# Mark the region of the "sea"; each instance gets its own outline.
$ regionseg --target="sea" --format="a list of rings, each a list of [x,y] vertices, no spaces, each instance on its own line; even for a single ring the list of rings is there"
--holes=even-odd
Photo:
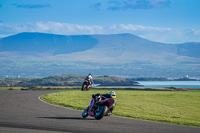
[[[189,88],[194,89],[200,89],[200,81],[138,81],[139,85],[143,85],[140,87],[144,87],[157,88],[173,87],[178,88],[184,88],[191,89]]]

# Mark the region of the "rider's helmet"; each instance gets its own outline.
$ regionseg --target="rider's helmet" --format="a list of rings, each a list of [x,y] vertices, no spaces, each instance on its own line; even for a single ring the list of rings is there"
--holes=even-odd
[[[90,79],[92,78],[92,74],[90,72],[88,75],[89,80]]]
[[[116,98],[116,93],[114,91],[110,91],[109,94],[110,94],[112,98]]]

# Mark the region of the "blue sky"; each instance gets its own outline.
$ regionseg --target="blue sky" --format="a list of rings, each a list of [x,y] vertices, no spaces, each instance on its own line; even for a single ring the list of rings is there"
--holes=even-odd
[[[37,32],[58,34],[67,35],[99,34],[107,34],[130,33],[154,41],[168,43],[198,42],[200,42],[200,0],[0,0],[0,37],[4,37],[22,32]]]

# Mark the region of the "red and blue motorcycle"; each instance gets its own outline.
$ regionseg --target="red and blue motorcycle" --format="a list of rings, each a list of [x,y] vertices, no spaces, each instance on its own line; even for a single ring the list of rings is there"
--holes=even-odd
[[[95,119],[100,120],[102,118],[104,117],[102,116],[108,116],[109,114],[110,109],[112,108],[115,101],[113,98],[108,98],[104,97],[100,94],[96,94],[98,95],[92,95],[91,102],[90,100],[90,105],[86,108],[82,114],[82,117],[85,118],[89,115],[90,116],[95,117]]]

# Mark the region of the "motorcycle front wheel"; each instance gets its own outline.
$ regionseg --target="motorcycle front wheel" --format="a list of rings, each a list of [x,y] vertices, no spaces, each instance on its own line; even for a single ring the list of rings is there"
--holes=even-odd
[[[100,120],[102,117],[103,119],[103,115],[104,116],[107,109],[107,106],[100,106],[99,109],[95,114],[95,119]]]

